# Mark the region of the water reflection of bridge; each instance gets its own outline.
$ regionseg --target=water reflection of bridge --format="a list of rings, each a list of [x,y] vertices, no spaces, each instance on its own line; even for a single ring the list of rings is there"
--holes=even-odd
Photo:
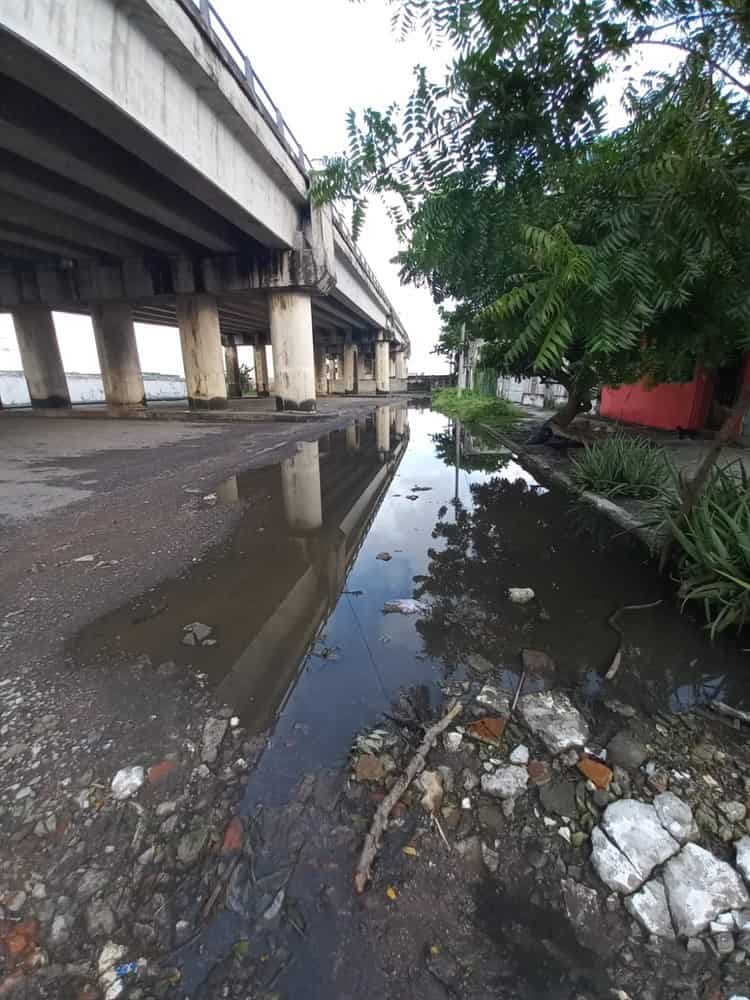
[[[243,614],[242,645],[217,690],[220,697],[243,714],[243,723],[256,732],[269,725],[295,678],[305,651],[338,600],[350,568],[405,450],[408,428],[406,408],[382,406],[376,410],[374,420],[348,427],[314,442],[300,443],[294,456],[281,462],[279,476],[285,530],[276,530],[263,547],[277,568],[268,578],[263,572],[257,576],[262,590],[235,612]],[[215,615],[213,620],[223,634],[226,612]]]

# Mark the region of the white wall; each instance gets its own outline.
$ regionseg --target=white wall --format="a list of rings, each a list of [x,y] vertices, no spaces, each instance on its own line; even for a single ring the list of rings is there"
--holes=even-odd
[[[186,397],[185,380],[177,375],[143,374],[146,400],[158,400],[181,399]],[[97,374],[87,374],[67,373],[66,378],[72,403],[89,403],[104,402],[104,392],[101,376]],[[4,407],[30,406],[30,400],[26,382],[22,372],[0,371],[0,399]]]

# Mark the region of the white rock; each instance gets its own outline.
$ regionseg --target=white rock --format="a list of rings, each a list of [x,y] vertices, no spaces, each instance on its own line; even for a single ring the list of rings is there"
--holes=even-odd
[[[524,721],[531,731],[541,739],[553,754],[558,754],[566,750],[577,747],[583,747],[588,739],[589,729],[583,717],[573,705],[567,695],[561,692],[546,692],[542,691],[524,696],[519,703],[519,711]]]
[[[688,843],[677,856],[669,860],[664,871],[664,882],[668,897],[669,905],[678,933],[691,938],[704,931],[719,914],[732,909],[742,909],[748,905],[750,898],[739,876],[729,864],[720,860],[708,851],[695,844]]]
[[[143,784],[145,779],[145,775],[144,768],[140,766],[134,766],[121,769],[115,775],[112,781],[111,786],[113,797],[118,800],[123,800],[129,798],[135,794]]]
[[[726,801],[718,804],[718,808],[726,817],[731,823],[739,823],[743,822],[747,814],[747,810],[744,804],[738,801]]]
[[[444,738],[444,743],[446,750],[453,752],[457,751],[460,747],[463,740],[463,735],[457,731],[447,732]]]
[[[230,719],[230,727],[232,728],[236,728],[238,727],[240,723],[240,719],[236,716],[232,716]]]
[[[424,603],[418,600],[409,598],[404,598],[386,602],[383,607],[383,613],[398,613],[404,615],[412,615],[422,613],[428,610],[428,606]]]
[[[510,755],[509,759],[512,764],[525,765],[528,763],[530,756],[529,748],[521,743],[520,745],[515,748]]]
[[[566,843],[571,844],[571,832],[570,828],[566,826],[563,826],[558,829],[557,833]]]
[[[418,778],[419,785],[424,793],[421,799],[421,805],[427,812],[432,813],[436,812],[441,806],[444,792],[443,787],[443,779],[439,772],[435,770],[424,770]]]
[[[480,691],[476,698],[478,703],[492,709],[499,715],[506,718],[510,713],[510,695],[491,684],[485,684]]]
[[[664,887],[658,880],[650,880],[639,891],[627,897],[624,902],[625,907],[630,914],[639,921],[648,932],[657,937],[673,939],[675,936]]]
[[[523,767],[512,765],[501,769],[492,774],[482,775],[481,782],[482,791],[487,794],[502,799],[512,799],[519,795],[526,789],[528,780],[528,771]]]
[[[736,844],[736,865],[746,880],[750,885],[750,836],[743,836]]]
[[[508,588],[508,596],[512,603],[519,604],[526,604],[533,600],[535,596],[533,589],[526,587],[520,588]]]
[[[203,741],[201,756],[202,763],[211,763],[215,762],[217,757],[219,748],[224,738],[228,725],[227,719],[211,717],[204,724],[202,737]]]
[[[638,889],[643,881],[631,863],[625,856],[609,839],[600,827],[596,826],[592,829],[591,837],[592,847],[591,862],[598,875],[609,888],[624,894],[629,894]]]
[[[95,558],[95,554],[86,554],[81,556],[80,556],[73,559],[73,562],[80,563],[88,563],[93,562]]]
[[[632,799],[622,799],[608,806],[602,819],[603,830],[621,852],[628,858],[639,877],[641,883],[647,879],[655,867],[664,862],[679,850],[679,843],[661,826],[654,806]]]
[[[465,810],[472,810],[472,803],[470,797],[463,797],[461,803],[461,808]]]
[[[671,836],[682,844],[686,843],[694,829],[694,821],[692,811],[689,805],[677,797],[674,793],[667,791],[655,797],[653,804],[660,822],[664,828]]]

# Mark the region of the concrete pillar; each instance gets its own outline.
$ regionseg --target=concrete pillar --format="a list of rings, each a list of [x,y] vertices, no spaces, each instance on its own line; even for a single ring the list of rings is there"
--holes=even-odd
[[[255,363],[256,385],[258,395],[264,397],[269,397],[270,391],[266,346],[261,340],[257,340],[255,350]]]
[[[381,394],[387,394],[390,390],[390,364],[389,343],[387,339],[381,334],[375,344],[375,369],[376,393]]]
[[[136,340],[131,307],[125,303],[106,303],[94,306],[91,311],[96,346],[107,405],[114,407],[145,406],[145,392]]]
[[[376,448],[381,456],[389,454],[391,449],[390,436],[390,425],[391,415],[389,406],[379,406],[375,411]]]
[[[242,394],[238,353],[236,344],[232,342],[224,347],[224,359],[227,389],[228,398],[240,398]]]
[[[38,306],[25,305],[16,307],[12,315],[19,349],[32,407],[37,408],[53,408],[70,407],[70,397],[55,331],[51,310]]]
[[[177,300],[177,313],[189,405],[196,409],[221,409],[227,407],[227,389],[224,374],[220,328],[217,304],[214,296],[206,294],[178,295]]]
[[[299,442],[296,446],[295,455],[281,462],[282,492],[284,508],[289,527],[292,532],[304,534],[315,532],[322,527],[322,506],[318,441],[313,442]]]
[[[314,411],[316,407],[315,398],[315,371],[311,303],[311,296],[306,292],[272,292],[269,296],[269,307],[277,410],[295,410]]]
[[[402,380],[407,378],[407,370],[406,355],[404,351],[398,351],[395,355],[395,378]]]
[[[329,394],[328,386],[327,365],[327,360],[325,347],[321,345],[314,345],[314,352],[315,374],[315,386],[316,396],[319,397]]]
[[[400,438],[404,438],[408,425],[408,420],[407,411],[405,406],[399,406],[396,410],[395,434]]]
[[[343,373],[344,389],[345,393],[350,394],[354,392],[355,384],[355,349],[352,341],[352,337],[351,333],[347,333],[345,337],[345,341],[343,349]]]

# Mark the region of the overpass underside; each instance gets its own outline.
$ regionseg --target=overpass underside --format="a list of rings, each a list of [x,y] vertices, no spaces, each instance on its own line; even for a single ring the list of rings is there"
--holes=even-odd
[[[239,390],[238,345],[253,347],[258,393],[275,395],[278,409],[312,410],[317,397],[332,392],[384,393],[405,387],[408,338],[373,275],[330,209],[311,205],[308,175],[285,143],[283,128],[263,115],[210,28],[189,0],[133,0],[127,5],[101,0],[51,9],[39,0],[0,0],[0,310],[12,313],[32,405],[42,408],[71,405],[55,333],[52,309],[91,315],[107,402],[117,408],[145,405],[133,322],[173,325],[179,329],[190,406],[221,409]],[[68,24],[65,18],[87,14],[87,24]],[[274,381],[269,380],[268,349],[272,350]]]

